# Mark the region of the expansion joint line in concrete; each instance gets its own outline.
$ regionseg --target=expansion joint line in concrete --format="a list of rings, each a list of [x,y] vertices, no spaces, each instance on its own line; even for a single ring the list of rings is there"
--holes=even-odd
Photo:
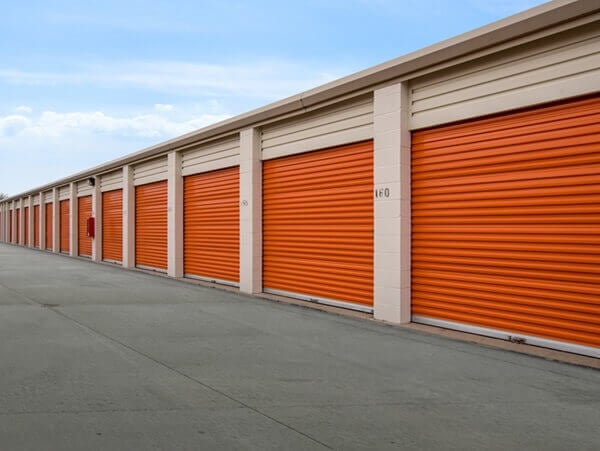
[[[90,333],[116,344],[165,368],[181,376],[238,404],[302,436],[328,449],[333,449],[332,447],[305,433],[279,420],[240,400],[185,373],[125,343],[103,333],[69,316],[56,308],[60,306],[48,306],[32,299],[15,290],[0,283],[0,286],[18,295],[30,303],[47,309],[82,328]]]

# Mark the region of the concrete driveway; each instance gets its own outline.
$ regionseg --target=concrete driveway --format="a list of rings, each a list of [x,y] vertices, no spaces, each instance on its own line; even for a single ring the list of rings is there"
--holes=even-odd
[[[122,450],[294,449],[552,450],[600,450],[600,375],[599,371],[357,319],[235,294],[142,273],[0,244],[0,448],[8,450]]]

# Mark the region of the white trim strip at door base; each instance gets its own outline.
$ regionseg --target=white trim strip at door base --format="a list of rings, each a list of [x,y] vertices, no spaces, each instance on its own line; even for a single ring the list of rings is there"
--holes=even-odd
[[[316,303],[326,305],[363,312],[371,314],[373,313],[373,308],[371,307],[351,303],[313,296],[305,295],[279,290],[264,288],[263,293],[272,294]]]
[[[235,287],[239,287],[240,284],[236,282],[226,280],[204,277],[200,276],[186,273],[183,278],[187,278],[201,281],[206,282]]]
[[[152,271],[166,274],[168,270],[141,265],[136,265],[135,267],[139,269],[150,271]]]
[[[412,315],[412,321],[418,323],[480,335],[509,341],[518,342],[529,345],[553,349],[593,357],[600,358],[600,348],[596,348],[549,339],[526,335],[516,332],[510,332],[449,321],[425,317],[417,315]]]

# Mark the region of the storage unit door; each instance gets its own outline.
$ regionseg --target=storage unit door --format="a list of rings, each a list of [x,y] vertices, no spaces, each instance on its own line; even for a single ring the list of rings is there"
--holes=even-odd
[[[184,177],[184,273],[189,276],[197,276],[217,281],[239,283],[239,167],[235,167]]]
[[[263,167],[263,281],[265,291],[293,295],[319,301],[332,302],[342,302],[349,307],[370,311],[373,304],[373,146],[371,141],[357,144],[265,161]]]
[[[102,193],[102,259],[108,261],[122,263],[122,252],[123,244],[122,240],[123,228],[123,213],[122,192],[121,188],[116,190],[108,191]]]
[[[18,208],[15,210],[16,218],[16,243],[20,245],[21,239],[20,220],[20,208]]]
[[[69,214],[70,204],[70,200],[64,200],[59,203],[60,209],[60,252],[67,253],[70,251]]]
[[[46,250],[53,250],[53,204],[48,202],[45,206],[45,244]]]
[[[24,235],[25,233],[24,239],[24,243],[27,247],[29,244],[29,207],[24,207],[24,222],[25,220],[24,227]]]
[[[136,266],[162,270],[167,270],[167,181],[156,182],[135,187],[135,254]]]
[[[9,242],[11,242],[12,243],[14,239],[13,230],[13,210],[10,210],[9,213]]]
[[[571,344],[583,345],[587,348],[600,346],[600,98],[597,97],[413,133],[412,141],[412,311],[415,321],[443,320],[459,326],[463,324],[512,334],[553,340],[547,344],[554,347],[581,349]]]
[[[92,195],[80,197],[78,199],[78,255],[83,256],[91,257],[92,253],[92,239],[87,232],[87,221],[92,215]]]
[[[40,207],[39,205],[35,205],[33,210],[34,218],[34,247],[39,248],[40,246]]]

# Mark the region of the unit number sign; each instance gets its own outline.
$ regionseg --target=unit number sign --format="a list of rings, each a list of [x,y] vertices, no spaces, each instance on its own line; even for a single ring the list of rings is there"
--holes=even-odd
[[[382,199],[389,198],[390,196],[390,189],[388,188],[377,188],[379,189],[375,189],[375,198],[378,199]]]

